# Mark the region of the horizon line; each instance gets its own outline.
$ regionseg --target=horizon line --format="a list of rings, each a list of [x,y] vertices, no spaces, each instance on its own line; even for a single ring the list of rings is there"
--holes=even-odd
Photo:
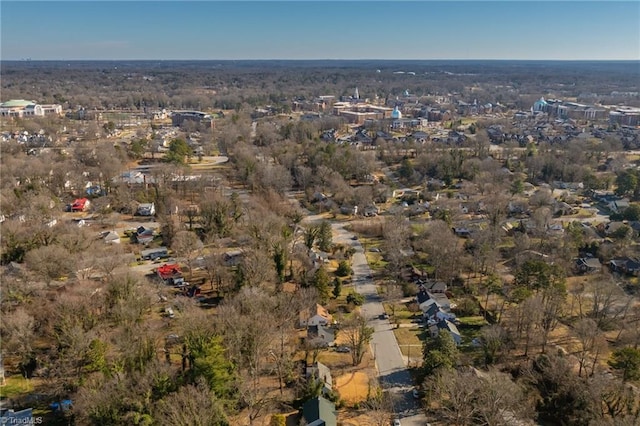
[[[559,62],[583,62],[587,61],[596,62],[640,62],[640,58],[632,59],[610,58],[577,58],[569,59],[547,58],[444,58],[431,58],[427,59],[413,58],[405,58],[401,59],[395,58],[261,58],[257,59],[253,58],[216,58],[206,59],[168,58],[149,58],[145,59],[137,58],[111,58],[107,59],[83,58],[38,59],[30,58],[0,58],[0,62],[43,62],[66,61],[74,62],[87,61],[99,62],[116,61],[219,61],[253,61],[257,62],[262,61],[536,61]]]

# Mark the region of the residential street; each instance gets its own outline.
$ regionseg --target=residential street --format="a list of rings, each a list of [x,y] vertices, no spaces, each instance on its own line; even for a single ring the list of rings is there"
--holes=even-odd
[[[384,311],[381,300],[377,293],[373,280],[367,277],[371,277],[371,271],[367,263],[363,248],[359,241],[350,239],[355,235],[345,230],[343,223],[332,223],[334,242],[342,244],[351,245],[356,251],[352,259],[353,280],[356,291],[365,296],[366,300],[361,312],[369,319],[369,323],[375,330],[371,344],[371,349],[375,357],[378,374],[384,387],[393,395],[394,409],[401,421],[403,426],[426,426],[426,419],[412,395],[413,384],[409,372],[406,367],[406,362],[400,350],[389,320],[378,318]]]

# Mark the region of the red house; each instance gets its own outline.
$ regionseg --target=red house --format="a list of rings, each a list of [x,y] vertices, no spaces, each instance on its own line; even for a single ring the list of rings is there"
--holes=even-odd
[[[157,268],[157,274],[165,283],[170,284],[178,284],[184,281],[181,271],[178,264],[166,264]]]
[[[81,212],[85,211],[89,208],[90,204],[90,201],[86,198],[79,198],[81,199],[76,199],[71,206],[71,211],[74,212]]]

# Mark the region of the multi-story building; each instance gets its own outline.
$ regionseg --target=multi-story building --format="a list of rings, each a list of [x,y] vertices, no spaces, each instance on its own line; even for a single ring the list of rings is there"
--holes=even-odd
[[[620,107],[613,111],[609,112],[609,121],[611,124],[615,124],[627,126],[640,126],[640,108],[626,107]]]
[[[0,104],[0,116],[7,117],[15,117],[19,118],[32,117],[41,117],[47,115],[58,115],[62,114],[62,106],[57,104],[43,105],[38,104],[36,101],[22,100],[10,100]]]
[[[175,126],[180,126],[186,121],[194,121],[192,122],[207,124],[212,126],[213,121],[212,116],[204,112],[198,111],[174,111],[171,113],[172,125]]]

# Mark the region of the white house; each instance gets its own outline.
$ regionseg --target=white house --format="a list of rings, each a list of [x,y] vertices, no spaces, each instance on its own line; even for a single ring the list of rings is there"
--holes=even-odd
[[[138,206],[136,214],[142,216],[151,216],[155,215],[155,204],[153,203],[143,203]]]
[[[300,327],[315,326],[327,326],[331,324],[333,320],[332,316],[324,307],[316,303],[315,310],[310,312],[308,309],[306,309],[300,312]]]

